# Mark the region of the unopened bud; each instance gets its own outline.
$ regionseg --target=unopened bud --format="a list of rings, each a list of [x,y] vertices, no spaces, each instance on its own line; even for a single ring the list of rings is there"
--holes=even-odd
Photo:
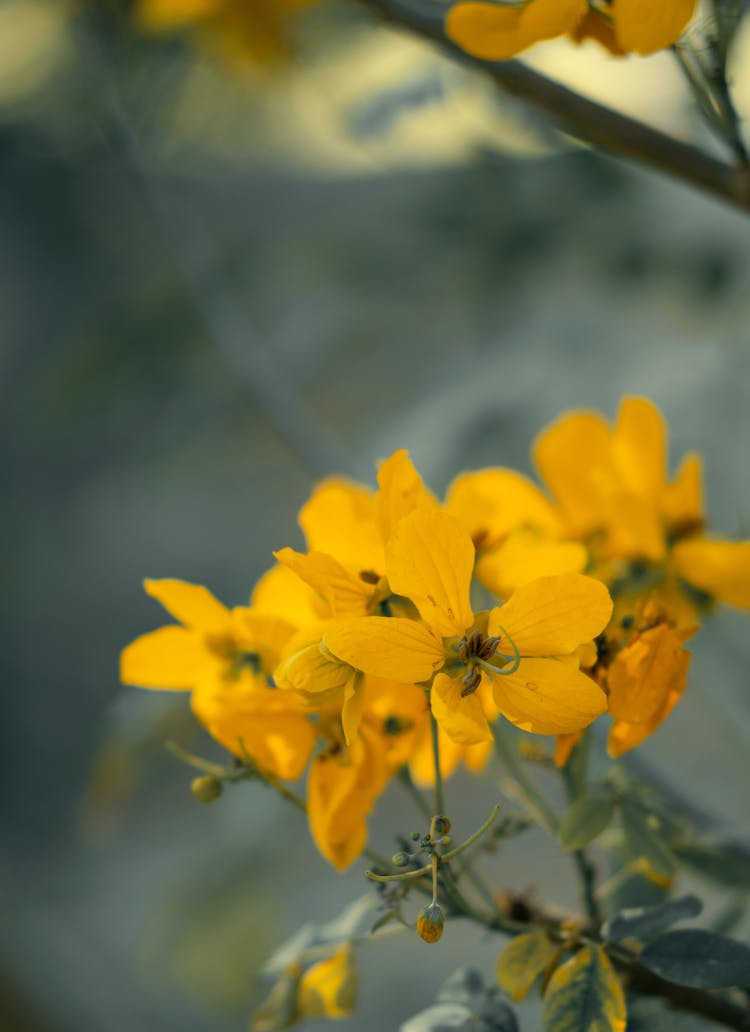
[[[402,851],[395,854],[391,859],[394,866],[401,867],[407,866],[411,861],[411,856],[407,853]]]
[[[440,815],[433,818],[433,830],[436,835],[444,835],[451,831],[451,823],[448,817],[443,815]]]
[[[437,902],[433,902],[423,907],[419,913],[417,919],[417,930],[418,934],[425,942],[432,943],[436,942],[441,938],[445,921],[443,910]]]
[[[441,838],[440,843],[442,846],[447,847],[451,845],[453,841],[452,837],[449,835],[445,835]]]
[[[191,783],[191,791],[195,798],[203,803],[211,803],[221,795],[223,788],[221,781],[215,776],[204,776],[196,777]]]

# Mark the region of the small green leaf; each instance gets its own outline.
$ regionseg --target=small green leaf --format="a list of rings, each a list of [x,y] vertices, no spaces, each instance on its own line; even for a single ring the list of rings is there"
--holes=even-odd
[[[544,1012],[544,1032],[626,1032],[626,1008],[623,990],[609,959],[600,947],[592,945],[584,947],[569,960],[555,971],[549,983],[545,997]]]
[[[568,810],[560,826],[560,842],[566,850],[575,850],[583,848],[604,831],[611,821],[615,804],[613,796],[605,792],[598,792],[578,798]]]
[[[741,845],[730,843],[690,843],[676,848],[675,852],[685,864],[721,886],[740,889],[750,889],[750,855]]]
[[[558,955],[559,947],[541,930],[519,935],[509,942],[498,958],[496,973],[499,985],[517,1002],[523,999],[530,989],[538,976],[548,968]]]
[[[400,1032],[472,1032],[476,1027],[474,1015],[471,1009],[459,1004],[442,1003],[431,1006],[415,1015],[400,1026]]]
[[[659,818],[650,814],[630,799],[623,798],[620,802],[622,824],[627,846],[634,856],[644,859],[653,873],[657,878],[671,879],[679,867],[677,859],[660,834]]]
[[[603,937],[611,941],[618,941],[630,937],[646,941],[659,935],[677,921],[699,915],[702,910],[702,903],[695,895],[690,895],[653,907],[642,907],[625,909],[608,921],[602,929]]]
[[[715,989],[750,986],[750,946],[713,932],[698,929],[670,931],[649,944],[639,956],[642,964],[669,981],[696,988]]]

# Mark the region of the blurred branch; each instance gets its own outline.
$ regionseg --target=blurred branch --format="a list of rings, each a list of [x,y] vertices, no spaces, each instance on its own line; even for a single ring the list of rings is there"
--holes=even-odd
[[[442,49],[465,64],[485,72],[504,90],[560,123],[563,130],[618,156],[636,161],[645,166],[662,172],[746,212],[750,212],[750,168],[743,164],[734,166],[716,159],[697,148],[588,98],[533,70],[518,60],[489,61],[467,54],[445,35],[442,10],[429,11],[397,0],[364,0],[365,4],[388,22],[438,43]]]

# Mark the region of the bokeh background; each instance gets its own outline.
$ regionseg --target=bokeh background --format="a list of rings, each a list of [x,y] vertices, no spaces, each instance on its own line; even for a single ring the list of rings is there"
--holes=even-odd
[[[0,1027],[17,1032],[223,1032],[246,1027],[264,959],[305,922],[324,922],[365,891],[361,865],[339,876],[317,855],[301,819],[260,786],[238,785],[211,808],[191,799],[188,771],[162,748],[169,737],[211,755],[182,701],[118,686],[118,649],[163,619],[139,587],[142,577],[176,576],[206,584],[229,604],[241,603],[278,546],[302,544],[294,516],[317,478],[338,471],[372,483],[376,460],[404,446],[437,491],[461,468],[505,463],[530,472],[528,451],[535,432],[566,407],[596,407],[612,416],[623,393],[646,394],[659,403],[671,423],[673,459],[689,447],[705,452],[710,510],[717,530],[750,533],[750,224],[746,217],[666,180],[593,153],[506,99],[480,78],[353,8],[312,9],[293,29],[293,60],[260,66],[195,35],[144,36],[116,6],[5,0],[0,5],[0,448],[4,472],[1,516],[4,717],[0,726]],[[725,613],[698,637],[689,692],[669,721],[641,750],[646,759],[728,827],[747,819],[750,645],[743,617]],[[364,954],[361,1010],[340,1029],[389,1030],[430,1002],[441,979],[462,963],[492,971],[498,943],[455,923],[435,949],[405,937]],[[534,64],[665,129],[709,146],[668,57],[620,62],[559,42],[534,49]],[[495,886],[528,887],[573,907],[576,894],[567,863],[540,834],[529,832],[486,867]],[[498,796],[495,783],[459,775],[448,787],[457,829],[472,831]],[[420,825],[411,803],[391,787],[371,823],[373,844],[390,853],[394,834]],[[750,112],[750,82],[739,43],[734,71],[738,106]],[[524,1012],[524,1032],[538,1027],[534,1007]]]

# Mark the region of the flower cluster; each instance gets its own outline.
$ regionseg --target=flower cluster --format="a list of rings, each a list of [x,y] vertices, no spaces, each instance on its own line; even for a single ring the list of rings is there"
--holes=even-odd
[[[523,0],[519,3],[492,3],[481,0],[462,0],[450,9],[446,22],[446,32],[456,43],[471,54],[488,60],[502,60],[512,57],[537,42],[567,35],[577,43],[589,38],[595,39],[616,57],[631,52],[647,55],[669,47],[676,42],[693,15],[696,5],[695,0],[665,0],[656,4],[643,0]]]
[[[320,483],[298,514],[308,550],[281,549],[253,591],[249,604],[228,609],[205,588],[177,580],[147,580],[144,587],[178,622],[139,637],[122,652],[121,680],[142,687],[191,691],[192,710],[211,735],[241,762],[251,763],[272,783],[297,781],[307,769],[306,807],[312,836],[323,855],[340,870],[352,863],[367,842],[366,818],[389,779],[407,765],[418,783],[449,775],[461,761],[474,770],[483,768],[493,745],[492,723],[501,718],[530,733],[557,736],[556,760],[563,766],[584,729],[608,709],[613,720],[608,749],[615,756],[638,744],[666,718],[684,690],[689,658],[684,644],[716,599],[750,609],[750,542],[721,541],[705,533],[698,456],[688,455],[673,480],[666,473],[666,430],[658,410],[646,399],[624,399],[614,427],[593,411],[567,414],[538,437],[533,457],[549,494],[514,470],[499,467],[461,474],[440,502],[425,486],[405,451],[398,451],[379,467],[377,491],[339,478]]]

